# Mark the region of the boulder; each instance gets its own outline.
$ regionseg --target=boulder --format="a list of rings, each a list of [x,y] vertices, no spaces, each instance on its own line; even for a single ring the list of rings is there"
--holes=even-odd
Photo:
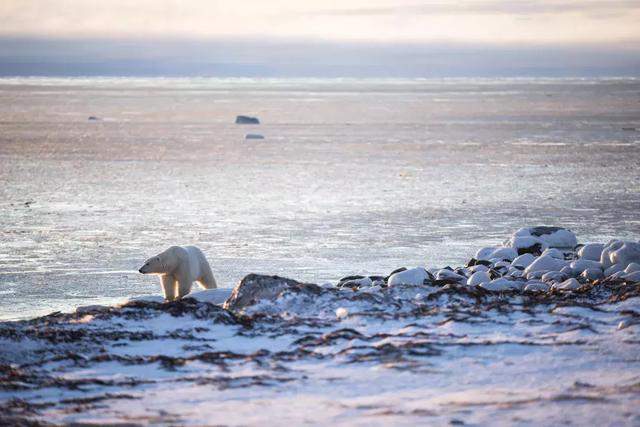
[[[581,258],[572,262],[568,265],[571,267],[575,274],[580,274],[584,271],[588,269],[598,269],[602,270],[600,262]]]
[[[590,243],[586,244],[580,248],[577,254],[582,259],[600,262],[602,252],[604,248],[604,244],[596,243]]]
[[[541,280],[546,283],[562,282],[568,279],[569,277],[568,275],[560,271],[550,271],[542,275]]]
[[[557,248],[569,248],[573,249],[577,244],[577,239],[574,233],[569,230],[559,227],[540,226],[536,227],[522,228],[515,233],[510,240],[513,242],[517,238],[528,237],[532,237],[538,240],[530,240],[530,242],[537,241],[544,244],[548,247]]]
[[[466,282],[466,277],[456,273],[447,269],[442,269],[437,272],[435,276],[437,280],[444,280],[458,282]]]
[[[624,279],[628,281],[635,282],[640,282],[640,271],[635,271],[633,272],[624,274],[622,277]]]
[[[600,261],[604,270],[607,270],[610,266],[614,264],[610,258],[610,253],[620,248],[623,244],[623,242],[618,240],[610,240],[604,247],[602,252]]]
[[[627,267],[630,263],[640,263],[640,243],[628,241],[624,241],[621,246],[616,249],[610,251],[609,259],[613,264],[617,264],[621,265],[623,269]]]
[[[567,264],[562,260],[560,260],[548,255],[544,256],[540,256],[528,266],[525,270],[525,274],[538,271],[559,271]]]
[[[505,242],[505,246],[511,247],[517,251],[519,255],[526,254],[530,254],[538,256],[549,246],[539,238],[532,236],[512,236],[509,240]]]
[[[491,282],[491,279],[489,275],[486,271],[478,271],[474,273],[467,279],[467,285],[472,286],[478,286],[483,283],[487,283]]]
[[[548,248],[540,255],[543,256],[550,256],[554,258],[564,260],[564,253],[556,248]]]
[[[262,135],[260,134],[250,133],[245,135],[245,140],[261,140],[266,138]]]
[[[493,262],[497,262],[505,260],[511,261],[517,257],[518,253],[515,249],[508,247],[486,247],[479,250],[476,254],[475,258],[478,260],[490,260]]]
[[[529,266],[536,258],[535,256],[530,253],[526,253],[517,257],[512,261],[511,266],[516,267],[520,267],[525,268]]]
[[[260,122],[258,118],[244,115],[238,115],[236,118],[235,123],[238,124],[260,124]]]
[[[524,289],[525,292],[546,292],[550,289],[549,285],[543,282],[537,281],[533,280],[535,281],[530,281],[526,282]]]
[[[638,271],[640,271],[640,264],[635,262],[633,262],[629,264],[628,265],[624,270],[626,274],[632,273]]]
[[[299,294],[320,295],[323,291],[319,285],[303,283],[294,280],[277,276],[270,276],[254,274],[249,274],[243,278],[239,284],[234,288],[229,297],[224,304],[224,308],[230,310],[242,310],[250,306],[263,302],[274,302],[279,299],[283,293],[288,292]]]
[[[603,278],[604,278],[604,274],[601,268],[586,268],[580,275],[580,277],[586,280],[591,281],[599,280]]]
[[[579,289],[582,285],[574,278],[570,278],[561,283],[555,284],[552,287],[552,289],[566,291],[575,290]]]
[[[516,281],[509,280],[504,278],[499,278],[487,283],[482,283],[478,285],[486,290],[494,292],[498,292],[516,290],[521,290],[524,286],[524,282]]]
[[[392,274],[389,278],[387,282],[388,286],[393,286],[405,284],[406,285],[423,285],[425,281],[431,280],[428,273],[425,269],[421,267],[417,267]]]
[[[622,272],[624,271],[624,267],[623,269],[622,266],[617,264],[613,264],[605,270],[604,269],[604,273],[605,277],[609,277],[617,273]]]

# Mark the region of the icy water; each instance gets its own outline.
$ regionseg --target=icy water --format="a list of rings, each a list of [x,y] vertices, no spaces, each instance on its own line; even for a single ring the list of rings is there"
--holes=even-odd
[[[461,264],[481,246],[499,242],[518,227],[542,224],[566,226],[577,233],[581,241],[605,241],[612,237],[637,239],[640,232],[640,81],[620,79],[584,80],[241,80],[195,79],[0,79],[0,319],[26,318],[93,303],[114,303],[136,295],[159,294],[157,279],[136,273],[143,260],[173,244],[196,244],[206,252],[220,286],[231,287],[249,272],[276,274],[321,284],[354,273],[385,274],[400,266]],[[233,124],[237,114],[257,115],[263,124],[255,126]],[[244,141],[245,133],[261,133],[267,139]]]
[[[386,275],[396,267],[462,265],[482,246],[500,243],[520,226],[559,225],[573,229],[580,242],[640,238],[640,80],[365,80],[63,79],[0,79],[0,319],[32,318],[0,323],[0,425],[33,422],[181,425],[640,425],[640,286],[619,281],[584,285],[579,291],[538,294],[486,292],[478,288],[430,283],[354,291],[291,282],[270,297],[221,307],[230,289],[201,292],[178,302],[160,303],[158,280],[135,272],[146,258],[173,244],[196,244],[206,252],[219,283],[229,289],[250,272],[276,274],[318,284],[356,273]],[[237,114],[257,115],[264,124],[244,127],[233,123]],[[109,304],[41,317],[34,316],[90,304]],[[265,140],[244,141],[245,133],[263,133]],[[249,276],[279,286],[283,279]],[[136,295],[141,298],[119,306],[114,305]]]

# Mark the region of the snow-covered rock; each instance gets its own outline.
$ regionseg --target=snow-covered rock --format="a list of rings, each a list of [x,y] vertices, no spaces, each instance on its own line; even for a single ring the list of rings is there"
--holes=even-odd
[[[575,276],[575,273],[573,269],[568,265],[565,265],[560,271],[566,274],[567,274],[568,277],[572,277]]]
[[[604,276],[602,269],[598,268],[586,268],[580,275],[580,277],[587,280],[592,281],[598,280],[603,278]]]
[[[489,275],[486,271],[477,271],[470,276],[467,281],[467,285],[472,286],[477,286],[483,283],[487,283],[491,282],[491,279]]]
[[[521,290],[524,286],[524,282],[518,281],[514,281],[503,278],[498,278],[486,283],[481,283],[479,286],[489,291],[498,292],[502,291],[515,290]]]
[[[392,274],[389,278],[387,282],[388,286],[392,286],[404,284],[409,285],[423,285],[425,280],[429,279],[429,275],[425,269],[421,267],[418,267]]]
[[[623,279],[634,282],[640,282],[640,271],[636,271],[629,273],[625,273],[622,277]]]
[[[192,298],[199,302],[203,302],[220,305],[224,303],[228,299],[231,294],[232,290],[231,288],[217,288],[213,289],[209,289],[193,292],[187,295],[185,298]]]
[[[505,260],[511,261],[517,257],[518,253],[515,249],[508,247],[486,247],[481,249],[476,253],[475,258],[479,260],[494,260],[495,262]]]
[[[620,248],[625,243],[621,241],[615,239],[608,242],[604,247],[602,252],[600,261],[603,269],[607,269],[615,263],[611,261],[610,253]]]
[[[631,263],[640,263],[640,243],[628,241],[624,241],[620,247],[611,251],[609,257],[610,261],[614,264],[618,264],[625,268]]]
[[[598,243],[588,243],[581,247],[578,251],[578,256],[582,259],[596,261],[600,262],[602,252],[604,248],[604,244]]]
[[[541,280],[546,283],[558,282],[562,282],[568,279],[570,277],[564,273],[560,271],[550,271],[542,275]]]
[[[507,275],[512,277],[517,278],[522,277],[524,274],[523,270],[514,267],[510,267],[507,272]]]
[[[613,264],[608,267],[604,272],[605,277],[609,277],[617,273],[625,271],[624,270],[624,269],[621,265],[617,264]]]
[[[524,291],[527,292],[546,292],[550,289],[549,285],[543,282],[537,281],[529,281],[525,283]]]
[[[543,256],[550,256],[554,258],[564,260],[564,253],[558,249],[556,248],[548,248],[540,255]]]
[[[574,278],[570,278],[561,283],[555,284],[552,287],[552,289],[561,290],[576,290],[580,288],[582,286],[578,280]]]
[[[559,227],[538,226],[538,227],[521,228],[512,236],[511,240],[520,237],[533,237],[544,243],[549,247],[556,248],[574,248],[577,243],[577,239],[574,233],[569,230]]]
[[[626,274],[632,273],[638,271],[640,271],[640,263],[633,262],[629,264],[628,265],[624,270]]]
[[[502,268],[500,267],[508,268],[512,265],[511,264],[509,261],[500,261],[494,264],[494,268]]]
[[[520,267],[525,268],[529,266],[536,258],[535,256],[530,253],[526,253],[517,257],[512,261],[511,265],[515,267]]]
[[[548,246],[545,242],[538,238],[533,236],[517,236],[515,235],[505,242],[505,245],[514,249],[520,254],[530,253],[538,255],[548,247]]]
[[[489,267],[486,266],[481,264],[478,264],[468,268],[468,271],[473,274],[473,273],[481,271],[485,271],[485,272],[489,270]]]
[[[563,261],[555,258],[549,255],[544,256],[540,256],[525,269],[525,275],[531,272],[542,271],[559,271],[567,264]]]
[[[538,271],[533,271],[526,273],[524,273],[527,280],[541,280],[541,277],[548,271],[544,270],[540,270]]]
[[[436,279],[439,280],[446,280],[458,282],[464,282],[468,279],[467,278],[452,271],[447,269],[440,269],[436,274]]]
[[[164,303],[165,301],[164,297],[159,295],[144,295],[146,296],[142,296],[130,298],[125,302],[121,305],[125,305],[133,302],[154,303]]]
[[[582,258],[577,260],[572,261],[569,265],[573,270],[575,274],[580,274],[584,271],[588,269],[601,269],[601,265],[599,261],[595,261]]]

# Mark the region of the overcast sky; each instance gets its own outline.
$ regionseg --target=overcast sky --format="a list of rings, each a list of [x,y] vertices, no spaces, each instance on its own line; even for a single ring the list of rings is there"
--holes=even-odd
[[[287,0],[253,1],[225,0],[0,0],[0,74],[23,74],[70,73],[65,67],[93,74],[129,73],[158,74],[214,74],[220,70],[210,64],[224,64],[225,73],[234,74],[233,64],[238,64],[238,74],[340,74],[360,73],[421,75],[436,70],[442,74],[463,74],[465,62],[472,70],[496,73],[496,63],[501,66],[502,74],[523,73],[537,74],[544,68],[551,74],[639,74],[640,0],[460,0],[456,1],[358,0]],[[293,66],[299,61],[314,62],[314,66],[282,67],[287,57]],[[171,70],[180,60],[183,68]],[[408,70],[397,66],[406,61]],[[460,55],[467,55],[467,61],[461,61]]]

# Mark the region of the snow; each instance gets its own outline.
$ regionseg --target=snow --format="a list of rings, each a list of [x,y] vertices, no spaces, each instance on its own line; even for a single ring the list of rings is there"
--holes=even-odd
[[[419,285],[423,284],[424,280],[429,278],[427,271],[421,267],[418,267],[410,269],[389,276],[388,285],[391,286],[404,284],[415,285]]]
[[[490,276],[484,271],[477,271],[470,276],[467,281],[467,285],[472,286],[477,286],[483,283],[489,283],[491,280]]]
[[[588,243],[581,247],[578,251],[578,256],[582,259],[600,262],[601,258],[602,252],[604,248],[604,244],[598,243]]]
[[[430,281],[426,270],[419,267],[390,275],[388,282],[373,286],[371,278],[356,279],[363,290],[310,285],[281,278],[253,275],[249,283],[261,283],[254,295],[237,301],[237,309],[227,310],[221,306],[232,290],[216,289],[194,292],[179,302],[165,302],[158,296],[134,298],[116,307],[85,306],[70,314],[58,314],[26,321],[0,323],[0,408],[5,415],[58,424],[89,423],[176,425],[303,425],[456,425],[520,424],[533,425],[637,425],[640,421],[638,400],[640,311],[640,292],[634,283],[605,282],[586,285],[562,271],[568,262],[547,255],[536,258],[532,255],[521,258],[531,272],[550,281],[498,278],[491,281],[486,267],[471,266],[466,284],[452,283],[462,276],[447,269],[434,270],[441,279],[457,279],[443,285]],[[640,272],[633,263],[615,274],[640,276]],[[567,277],[550,292],[549,283]]]
[[[525,268],[529,266],[535,259],[536,257],[533,255],[529,253],[525,253],[525,254],[519,256],[514,259],[511,264],[513,266],[517,266]]]
[[[185,297],[192,298],[200,302],[209,302],[207,303],[222,305],[230,295],[232,290],[231,288],[218,288],[214,289],[210,289],[192,292]]]
[[[566,265],[565,262],[549,255],[544,256],[540,256],[534,261],[524,270],[526,274],[533,272],[546,271],[558,271]]]

